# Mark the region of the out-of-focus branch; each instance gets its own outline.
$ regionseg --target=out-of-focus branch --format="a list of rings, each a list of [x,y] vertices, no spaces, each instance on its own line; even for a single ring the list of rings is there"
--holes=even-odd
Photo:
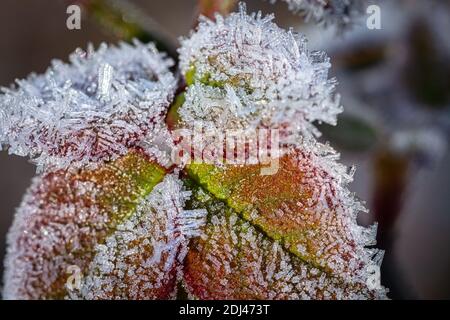
[[[177,60],[177,54],[176,50],[177,44],[177,40],[173,37],[164,31],[164,29],[150,17],[147,16],[140,10],[127,1],[121,0],[79,0],[71,1],[83,6],[88,15],[92,17],[100,23],[108,32],[113,32],[119,38],[126,41],[130,41],[135,38],[145,43],[150,42],[154,42],[156,46],[159,50],[167,52],[173,59]]]
[[[381,271],[382,277],[382,283],[388,286],[390,291],[389,297],[393,299],[415,299],[414,293],[408,289],[403,273],[399,268],[395,259],[394,248],[396,235],[395,234],[395,226],[404,205],[404,197],[410,181],[411,167],[411,159],[407,155],[394,152],[388,148],[381,148],[376,155],[374,163],[374,203],[373,208],[375,219],[378,223],[377,247],[386,251]]]
[[[378,244],[381,248],[389,247],[392,240],[392,235],[394,227],[403,205],[403,198],[409,181],[408,176],[410,166],[410,162],[408,156],[396,154],[389,150],[383,149],[376,155],[375,163],[374,214],[379,227]]]
[[[214,19],[215,13],[220,13],[218,14],[226,15],[233,11],[235,7],[237,4],[238,0],[199,0],[199,14],[203,15],[211,19]]]

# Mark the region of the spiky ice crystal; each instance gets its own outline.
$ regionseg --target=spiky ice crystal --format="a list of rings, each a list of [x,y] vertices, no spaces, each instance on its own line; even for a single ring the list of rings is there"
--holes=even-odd
[[[324,52],[310,52],[307,48],[307,41],[305,37],[292,31],[283,30],[273,23],[273,14],[263,17],[261,13],[248,15],[242,3],[239,11],[224,18],[218,15],[215,22],[207,19],[202,19],[196,32],[192,33],[190,37],[183,40],[180,50],[180,66],[187,79],[188,86],[185,97],[186,101],[179,111],[181,119],[187,124],[198,123],[207,126],[225,129],[240,129],[262,125],[274,127],[287,125],[304,136],[320,135],[312,123],[316,121],[335,124],[337,115],[342,111],[339,96],[335,94],[335,79],[328,79],[328,71],[331,65],[328,58]]]
[[[178,83],[169,69],[174,62],[157,51],[153,44],[144,45],[136,41],[133,45],[122,43],[116,47],[102,44],[96,52],[91,45],[86,52],[80,49],[70,55],[68,64],[55,60],[52,65],[44,74],[38,75],[33,74],[24,80],[17,80],[15,88],[2,88],[3,94],[0,98],[0,143],[8,148],[10,153],[31,157],[40,169],[56,169],[71,166],[79,167],[88,166],[93,167],[100,163],[113,160],[127,153],[131,148],[154,144],[154,140],[171,140],[164,125],[165,112],[170,104]]]

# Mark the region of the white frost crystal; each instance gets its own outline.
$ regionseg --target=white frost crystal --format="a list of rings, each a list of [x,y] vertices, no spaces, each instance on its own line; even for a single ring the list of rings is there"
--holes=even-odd
[[[316,121],[335,124],[337,115],[342,111],[339,101],[339,96],[334,93],[336,83],[334,79],[328,79],[329,59],[323,52],[308,52],[306,39],[299,34],[281,29],[272,22],[273,15],[263,17],[261,13],[248,15],[245,10],[245,6],[241,5],[240,11],[225,18],[217,15],[216,22],[205,19],[201,20],[197,31],[188,38],[183,40],[180,50],[180,62],[182,71],[186,76],[188,84],[185,103],[179,110],[180,117],[187,125],[195,122],[227,129],[239,129],[262,125],[274,127],[282,125],[287,125],[306,136],[319,135],[312,123]]]
[[[78,50],[70,56],[68,64],[58,61],[53,61],[52,66],[42,75],[31,74],[26,80],[17,80],[16,86],[10,89],[2,88],[4,94],[0,96],[0,143],[8,147],[10,153],[32,157],[40,169],[63,168],[72,164],[78,166],[90,165],[115,159],[127,153],[129,149],[151,141],[154,137],[165,135],[164,120],[165,113],[171,102],[177,83],[169,69],[174,63],[163,54],[158,53],[153,44],[145,45],[135,41],[134,45],[122,43],[118,47],[102,45],[96,52],[91,46],[87,52]]]
[[[335,25],[338,27],[342,27],[351,24],[354,18],[362,14],[367,6],[367,0],[280,0],[278,1],[287,3],[289,10],[305,16],[307,21],[311,19],[317,22],[327,25]],[[270,2],[274,3],[278,0],[270,0]]]

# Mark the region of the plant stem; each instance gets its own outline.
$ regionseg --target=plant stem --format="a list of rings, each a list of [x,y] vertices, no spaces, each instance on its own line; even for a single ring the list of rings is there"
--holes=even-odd
[[[390,290],[389,296],[393,299],[397,299],[414,298],[414,294],[409,289],[398,267],[394,251],[395,237],[395,226],[404,204],[404,198],[410,179],[411,162],[408,155],[400,154],[386,148],[382,148],[375,157],[374,168],[375,173],[374,200],[373,208],[375,219],[378,223],[377,248],[385,249],[385,255],[382,267],[382,281]]]
[[[376,156],[375,163],[375,180],[374,211],[375,217],[379,227],[379,246],[384,247],[384,241],[390,242],[391,234],[403,205],[403,197],[409,181],[408,176],[410,164],[407,156],[395,154],[388,150],[383,150]]]
[[[176,39],[164,32],[162,27],[151,18],[141,13],[143,12],[126,1],[122,0],[79,0],[75,2],[83,6],[86,12],[101,24],[108,32],[112,32],[119,38],[126,41],[130,41],[133,39],[137,39],[144,43],[154,42],[158,50],[166,52],[172,58],[176,61],[178,56],[176,51],[177,43]]]

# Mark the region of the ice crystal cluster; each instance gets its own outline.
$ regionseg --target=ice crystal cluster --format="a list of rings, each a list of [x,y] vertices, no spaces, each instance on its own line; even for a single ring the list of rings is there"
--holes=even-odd
[[[44,170],[32,183],[19,208],[8,236],[8,250],[5,262],[4,297],[10,299],[167,299],[187,296],[194,299],[377,299],[386,297],[386,290],[377,281],[374,271],[379,268],[382,252],[368,247],[375,244],[376,227],[364,228],[357,224],[357,216],[364,208],[346,188],[354,172],[337,163],[339,156],[329,146],[316,143],[314,121],[334,123],[341,108],[334,92],[335,81],[328,78],[329,61],[323,53],[308,52],[304,38],[292,32],[282,30],[272,22],[272,16],[248,15],[242,6],[239,12],[224,18],[217,15],[217,21],[202,20],[197,30],[180,47],[180,67],[187,85],[178,98],[174,99],[177,82],[169,69],[172,64],[150,44],[121,45],[73,55],[69,64],[56,63],[46,74],[19,81],[17,88],[7,90],[0,100],[2,142],[14,153],[31,156]],[[298,140],[285,143],[277,160],[280,168],[271,175],[261,175],[261,164],[218,165],[199,162],[177,165],[166,159],[174,144],[165,123],[166,115],[177,113],[178,125],[191,126],[195,122],[222,130],[266,126],[292,126],[298,132]]]
[[[330,66],[329,59],[324,52],[310,52],[307,48],[307,41],[302,35],[281,29],[274,23],[272,14],[264,17],[260,14],[246,15],[245,7],[241,4],[241,11],[224,18],[217,16],[216,21],[202,20],[196,32],[189,38],[183,40],[180,52],[180,66],[187,79],[188,87],[185,97],[186,101],[179,111],[181,119],[187,124],[199,122],[206,126],[225,127],[229,129],[240,129],[261,126],[278,127],[286,124],[307,137],[318,133],[311,124],[315,121],[336,124],[336,115],[343,111],[339,102],[339,96],[334,93],[335,81],[327,77]]]
[[[169,105],[176,88],[175,78],[168,69],[174,63],[162,54],[158,53],[153,45],[144,45],[137,42],[133,45],[123,43],[116,47],[107,48],[104,44],[96,52],[91,48],[86,52],[79,50],[71,55],[68,64],[56,60],[43,75],[31,75],[27,80],[18,80],[15,87],[9,89],[3,88],[4,94],[0,101],[0,143],[8,146],[10,153],[31,156],[40,168],[64,168],[71,164],[82,166],[113,160],[145,141],[164,136],[163,122],[165,111]]]
[[[367,6],[367,0],[279,0],[281,2],[285,2],[288,6],[289,10],[302,15],[306,17],[306,20],[312,20],[325,25],[332,25],[341,28],[349,25],[353,23],[355,18],[356,18],[362,14]],[[270,0],[271,3],[275,3],[277,0]]]

